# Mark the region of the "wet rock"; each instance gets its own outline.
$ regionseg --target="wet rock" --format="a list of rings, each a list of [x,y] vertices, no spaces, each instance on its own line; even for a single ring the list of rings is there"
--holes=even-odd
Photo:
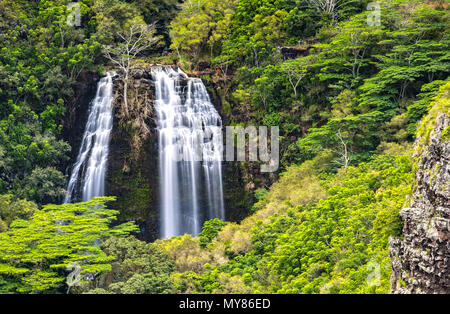
[[[84,123],[80,123],[80,121],[86,121],[87,119],[90,104],[95,95],[97,83],[100,78],[97,72],[93,71],[82,71],[75,84],[74,85],[74,97],[70,104],[68,104],[66,117],[63,122],[62,137],[68,141],[72,148],[70,155],[70,160],[64,163],[61,170],[67,174],[71,171],[71,167],[75,161],[80,147],[85,125]]]

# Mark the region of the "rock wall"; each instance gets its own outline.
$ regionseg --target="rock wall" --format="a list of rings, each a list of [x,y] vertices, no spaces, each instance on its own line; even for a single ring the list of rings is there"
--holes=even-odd
[[[114,125],[111,137],[108,170],[106,182],[108,195],[116,196],[118,200],[109,206],[120,211],[119,222],[134,221],[138,224],[141,232],[135,236],[141,239],[149,241],[155,240],[158,235],[159,216],[157,183],[159,179],[157,158],[158,154],[158,146],[155,130],[156,125],[153,114],[154,86],[149,73],[146,69],[137,69],[131,73],[131,77],[128,89],[128,98],[129,106],[133,108],[127,118],[122,110],[123,96],[123,86],[119,77],[115,77],[114,84],[115,95],[114,104]],[[148,132],[142,132],[142,127],[147,128]]]
[[[404,221],[403,234],[403,239],[395,238],[390,239],[390,252],[393,270],[391,280],[392,292],[401,294],[410,293],[450,293],[450,182],[450,142],[446,135],[449,131],[450,117],[449,107],[443,106],[432,119],[426,127],[430,129],[426,135],[427,139],[424,143],[424,136],[419,136],[416,145],[416,179],[414,192],[410,206],[401,210],[400,215]],[[444,101],[448,102],[448,95],[444,95]]]

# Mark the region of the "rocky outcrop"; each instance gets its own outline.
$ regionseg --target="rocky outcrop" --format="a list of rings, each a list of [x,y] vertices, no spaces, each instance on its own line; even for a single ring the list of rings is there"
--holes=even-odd
[[[287,59],[294,59],[299,57],[308,55],[308,51],[310,47],[302,47],[298,46],[300,47],[281,47],[280,46],[279,51],[284,58]]]
[[[158,176],[158,165],[157,161],[158,151],[155,128],[156,124],[153,110],[154,86],[149,70],[144,68],[139,68],[131,71],[128,89],[128,99],[131,110],[128,117],[125,116],[121,105],[123,101],[123,83],[119,77],[124,74],[118,71],[118,75],[114,80],[115,97],[114,102],[115,113],[114,118],[114,125],[111,136],[108,170],[106,180],[108,195],[116,196],[117,200],[110,206],[120,211],[119,222],[134,221],[138,224],[140,231],[137,235],[141,240],[154,241],[158,235],[158,192],[157,188]]]
[[[419,136],[416,145],[416,183],[410,206],[401,210],[400,215],[404,221],[403,238],[390,238],[390,251],[392,266],[391,288],[393,293],[450,293],[450,177],[450,142],[445,135],[449,131],[450,113],[447,106],[442,106],[432,118],[428,117],[430,123],[421,127],[429,129],[424,136]]]

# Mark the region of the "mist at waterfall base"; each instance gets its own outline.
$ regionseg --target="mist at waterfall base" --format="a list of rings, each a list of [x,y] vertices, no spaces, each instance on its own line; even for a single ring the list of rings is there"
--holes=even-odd
[[[161,237],[166,238],[186,234],[197,235],[201,230],[203,222],[210,219],[218,218],[225,219],[222,180],[222,123],[221,118],[211,101],[203,82],[199,79],[187,77],[180,69],[175,70],[168,66],[152,67],[152,76],[155,83],[155,101],[154,106],[157,113],[159,141],[159,160],[161,223]]]
[[[91,105],[80,148],[76,161],[73,167],[67,188],[67,194],[64,201],[66,203],[78,201],[86,202],[96,197],[105,196],[105,178],[106,174],[109,150],[110,135],[113,127],[113,82],[114,72],[108,72],[106,77],[103,77],[98,83],[96,95]]]

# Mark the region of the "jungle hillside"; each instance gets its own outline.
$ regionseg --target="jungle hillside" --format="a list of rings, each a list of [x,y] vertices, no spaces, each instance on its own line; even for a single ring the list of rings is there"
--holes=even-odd
[[[201,0],[0,0],[0,294],[343,294],[450,293],[448,242],[450,238],[450,9],[448,0]],[[279,127],[279,164],[275,172],[260,172],[261,161],[209,161],[208,167],[169,168],[164,142],[182,124],[201,117],[200,129],[256,126]],[[163,107],[175,104],[193,111]],[[169,116],[174,115],[175,124],[168,125]],[[203,144],[204,153],[213,146]]]

